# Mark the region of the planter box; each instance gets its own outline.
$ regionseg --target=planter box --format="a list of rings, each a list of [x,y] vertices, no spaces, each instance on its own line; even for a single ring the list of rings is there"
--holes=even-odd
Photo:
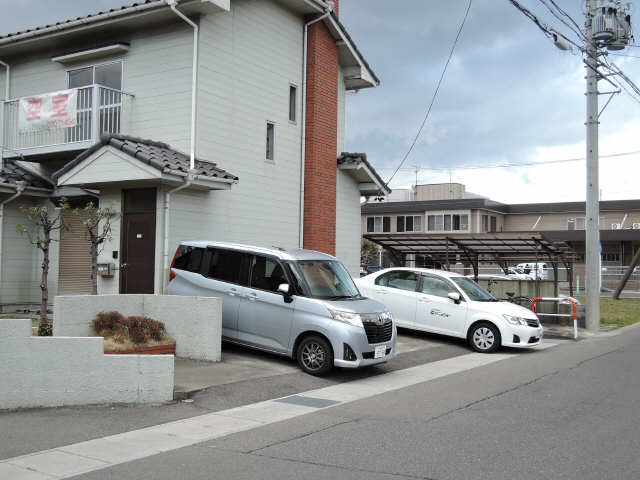
[[[175,355],[175,343],[170,345],[161,345],[145,347],[138,347],[131,349],[114,351],[116,350],[105,350],[103,354],[131,354],[154,355],[168,354]]]

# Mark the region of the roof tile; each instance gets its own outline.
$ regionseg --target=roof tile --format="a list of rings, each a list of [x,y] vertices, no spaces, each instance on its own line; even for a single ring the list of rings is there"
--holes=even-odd
[[[53,174],[53,178],[57,179],[97,151],[105,146],[110,146],[120,150],[132,157],[165,173],[179,173],[186,176],[189,171],[190,163],[190,157],[165,143],[117,134],[102,134],[99,142],[83,152],[59,170]],[[196,158],[195,165],[196,175],[212,179],[239,180],[236,176],[220,168],[214,163],[202,160]]]

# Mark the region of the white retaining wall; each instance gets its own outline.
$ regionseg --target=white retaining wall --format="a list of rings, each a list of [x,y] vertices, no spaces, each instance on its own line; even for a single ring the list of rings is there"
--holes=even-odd
[[[221,299],[213,297],[154,295],[91,295],[57,296],[54,301],[53,336],[87,336],[94,335],[92,322],[99,312],[117,311],[126,316],[145,316],[164,323],[168,335],[176,339],[176,356],[200,360],[220,361],[222,325]]]
[[[103,338],[32,337],[31,319],[15,320],[0,320],[0,409],[4,409],[106,403],[158,403],[172,400],[174,384],[174,357],[170,355],[103,355]]]

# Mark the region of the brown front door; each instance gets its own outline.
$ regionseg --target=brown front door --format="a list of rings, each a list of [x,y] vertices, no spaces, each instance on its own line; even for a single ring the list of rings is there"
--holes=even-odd
[[[156,238],[156,188],[138,189],[123,190],[123,211],[121,241],[120,290],[121,294],[131,294],[154,293],[155,242]]]

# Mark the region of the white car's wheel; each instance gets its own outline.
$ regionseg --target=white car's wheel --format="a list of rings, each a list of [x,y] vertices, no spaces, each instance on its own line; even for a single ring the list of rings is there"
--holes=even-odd
[[[493,353],[501,346],[501,337],[498,328],[494,325],[488,322],[479,322],[472,326],[468,334],[468,341],[470,345],[475,351],[483,353]]]

